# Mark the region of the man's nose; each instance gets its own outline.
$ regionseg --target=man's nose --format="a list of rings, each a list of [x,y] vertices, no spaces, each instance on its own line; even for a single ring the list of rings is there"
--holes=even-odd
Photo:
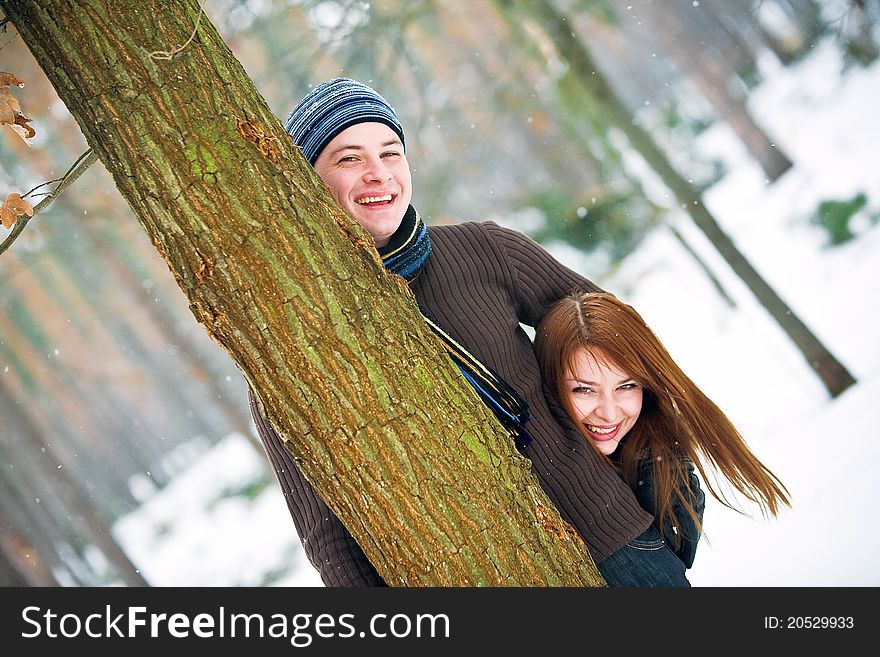
[[[393,177],[391,172],[380,158],[373,158],[368,161],[368,165],[364,175],[364,179],[370,181],[386,182]]]

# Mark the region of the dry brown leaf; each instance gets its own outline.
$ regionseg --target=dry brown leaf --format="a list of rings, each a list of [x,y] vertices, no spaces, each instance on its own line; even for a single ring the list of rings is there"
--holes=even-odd
[[[33,120],[22,113],[18,101],[11,95],[6,87],[0,86],[0,125],[4,124],[8,124],[19,134],[26,144],[30,146],[31,142],[31,138],[35,136],[36,132],[34,128],[27,124]]]
[[[25,83],[13,74],[6,72],[0,71],[0,86],[4,87],[9,86],[14,86],[23,87]]]
[[[24,141],[26,145],[30,147],[32,145],[32,141],[31,137],[36,133],[30,126],[23,127],[17,124],[14,124],[9,127],[18,134],[20,138]]]
[[[19,215],[33,216],[34,208],[17,193],[10,193],[6,198],[0,207],[0,220],[5,228],[10,228],[17,222]]]
[[[20,107],[17,100],[11,95],[6,87],[0,87],[0,124],[11,124],[15,123],[16,114],[20,112]]]
[[[15,120],[15,127],[21,127],[25,133],[24,137],[26,140],[31,138],[35,136],[36,132],[28,123],[33,120],[32,119],[23,115],[24,114],[19,114]]]

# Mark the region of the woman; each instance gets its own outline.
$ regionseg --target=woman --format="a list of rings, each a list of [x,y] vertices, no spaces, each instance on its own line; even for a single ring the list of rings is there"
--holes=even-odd
[[[663,539],[689,568],[692,564],[701,529],[704,497],[694,470],[694,463],[711,493],[726,506],[733,508],[724,495],[718,492],[707,479],[705,465],[709,465],[727,479],[737,491],[760,506],[763,512],[776,515],[781,504],[789,504],[788,493],[783,484],[756,458],[726,415],[684,374],[636,310],[606,292],[569,295],[555,304],[536,330],[535,348],[546,384],[591,446],[616,467],[625,481],[633,488],[641,504],[653,517]]]

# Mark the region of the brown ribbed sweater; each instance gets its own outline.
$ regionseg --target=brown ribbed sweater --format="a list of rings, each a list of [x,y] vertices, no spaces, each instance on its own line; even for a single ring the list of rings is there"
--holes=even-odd
[[[552,302],[575,290],[598,290],[594,284],[557,262],[535,242],[523,234],[488,222],[429,227],[433,251],[426,265],[411,286],[414,295],[445,330],[484,363],[500,374],[527,401],[532,416],[526,427],[533,440],[524,450],[542,487],[561,514],[580,534],[597,563],[641,534],[652,523],[652,517],[640,507],[632,491],[615,472],[596,455],[544,387],[530,340],[520,325],[536,326]],[[251,411],[307,555],[327,586],[365,586],[385,584],[352,537],[297,469],[292,458],[273,428],[260,416],[252,397]]]

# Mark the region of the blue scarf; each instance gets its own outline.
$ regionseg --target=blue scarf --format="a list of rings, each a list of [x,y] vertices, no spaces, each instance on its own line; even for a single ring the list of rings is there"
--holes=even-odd
[[[448,354],[468,382],[476,391],[482,400],[492,411],[515,441],[518,448],[523,450],[532,440],[524,426],[530,417],[527,404],[515,390],[499,375],[481,362],[464,347],[439,326],[429,311],[420,305],[419,309],[428,325],[444,344]],[[400,226],[390,239],[388,244],[378,250],[386,269],[412,282],[426,264],[431,254],[431,243],[427,228],[414,208],[410,205]]]

